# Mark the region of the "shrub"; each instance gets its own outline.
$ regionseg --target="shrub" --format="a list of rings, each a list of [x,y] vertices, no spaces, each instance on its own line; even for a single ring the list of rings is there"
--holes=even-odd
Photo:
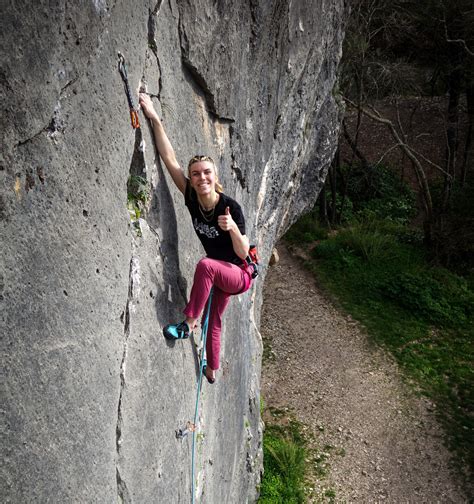
[[[374,220],[372,221],[379,231],[379,232],[391,235],[400,243],[405,244],[412,245],[421,249],[423,245],[424,234],[422,229],[410,227],[404,224],[385,219],[386,220]]]
[[[151,188],[149,182],[144,177],[136,175],[130,175],[127,182],[127,207],[131,221],[138,235],[141,236],[141,229],[139,220],[144,212],[149,200],[151,192]]]
[[[286,238],[289,242],[296,244],[301,243],[310,243],[317,240],[327,238],[327,230],[320,226],[318,222],[317,217],[314,210],[304,215],[287,231]]]
[[[345,224],[350,223],[354,218],[354,206],[349,195],[345,196],[344,201],[339,192],[337,192],[336,197],[336,208],[339,213],[340,217],[340,223]]]
[[[355,226],[339,232],[335,240],[344,248],[351,251],[356,255],[368,262],[376,261],[381,259],[388,258],[391,254],[391,249],[396,243],[395,239],[391,236],[376,230],[368,230],[362,226]]]
[[[282,478],[278,475],[272,473],[268,473],[268,469],[265,469],[265,472],[260,489],[260,497],[258,503],[261,504],[284,504],[283,497],[285,489],[284,483]]]
[[[315,249],[314,256],[329,259],[335,259],[347,264],[354,264],[350,256],[359,257],[364,261],[369,263],[389,258],[393,254],[393,250],[397,245],[397,241],[394,236],[383,232],[375,227],[373,229],[363,224],[358,224],[345,228],[337,232],[333,237],[318,244]]]
[[[319,258],[327,259],[329,260],[337,258],[341,253],[341,247],[340,243],[333,239],[328,239],[318,243],[316,247],[314,248],[313,253],[314,257]]]
[[[144,177],[136,175],[130,175],[130,176],[127,182],[127,191],[128,201],[132,200],[137,202],[139,201],[144,204],[146,204],[149,198],[150,194],[150,184]]]
[[[382,165],[376,165],[364,167],[356,165],[351,168],[343,167],[347,180],[347,194],[352,203],[354,216],[359,219],[375,218],[380,219],[385,219],[403,224],[408,223],[416,214],[416,198],[414,193],[396,174],[392,169]]]
[[[466,280],[442,269],[431,269],[417,272],[403,272],[397,277],[392,278],[383,284],[380,289],[382,294],[394,302],[431,323],[443,326],[456,327],[462,326],[474,318],[474,294],[469,290]]]

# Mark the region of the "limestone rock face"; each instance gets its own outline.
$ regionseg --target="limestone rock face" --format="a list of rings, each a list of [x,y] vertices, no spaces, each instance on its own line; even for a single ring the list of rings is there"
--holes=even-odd
[[[132,130],[124,88],[117,69],[117,52],[124,53],[134,100],[139,86],[147,84],[183,167],[192,155],[206,153],[215,158],[225,191],[240,202],[246,215],[249,238],[258,243],[263,262],[262,274],[249,293],[233,298],[225,316],[222,340],[221,368],[216,385],[203,384],[197,445],[195,490],[198,503],[255,502],[262,464],[259,379],[261,342],[258,330],[262,282],[274,242],[301,212],[313,205],[335,148],[340,113],[332,95],[343,35],[344,1],[158,1],[93,0],[86,2],[7,0],[2,18],[1,94],[2,100],[1,201],[3,260],[1,307],[5,377],[2,502],[95,502],[178,503],[191,501],[191,438],[176,439],[175,431],[193,419],[197,379],[196,348],[191,340],[168,343],[161,334],[164,324],[181,320],[195,265],[202,252],[182,199],[154,152],[151,130],[141,114],[141,129]],[[146,178],[149,190],[139,219],[132,223],[127,206],[129,176]]]

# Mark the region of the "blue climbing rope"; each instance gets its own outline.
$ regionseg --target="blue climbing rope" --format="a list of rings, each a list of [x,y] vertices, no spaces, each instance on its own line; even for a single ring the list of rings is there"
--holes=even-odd
[[[212,288],[209,295],[205,318],[202,326],[201,335],[201,354],[199,370],[199,377],[197,385],[197,390],[193,425],[194,425],[192,436],[192,469],[191,474],[192,484],[191,488],[192,492],[192,504],[195,504],[195,443],[198,417],[199,403],[202,379],[204,364],[205,360],[204,358],[206,346],[207,334],[210,310],[213,293],[213,288]]]

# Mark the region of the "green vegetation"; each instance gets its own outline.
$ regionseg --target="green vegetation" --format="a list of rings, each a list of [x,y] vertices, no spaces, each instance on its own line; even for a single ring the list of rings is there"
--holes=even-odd
[[[141,236],[141,231],[139,221],[140,218],[143,214],[150,197],[150,184],[144,177],[136,175],[130,175],[130,176],[127,182],[127,208],[129,212],[131,221],[139,236]]]
[[[262,358],[262,364],[264,364],[273,360],[275,360],[275,355],[272,349],[271,345],[272,339],[267,337],[265,339],[264,337],[264,342]]]
[[[147,203],[150,196],[150,184],[144,177],[136,175],[130,175],[130,176],[127,182],[127,195],[128,203],[135,207],[137,214],[137,219],[142,212],[143,208]]]
[[[472,265],[473,216],[471,212],[468,221],[457,220],[452,211],[461,193],[472,201],[468,180],[473,174],[474,96],[474,75],[472,62],[474,42],[474,12],[471,1],[430,0],[423,2],[410,2],[394,0],[353,0],[345,34],[339,81],[341,97],[347,107],[342,126],[343,134],[339,142],[339,152],[329,171],[331,183],[331,196],[330,207],[336,207],[335,172],[341,177],[340,165],[342,160],[352,166],[356,162],[362,164],[367,174],[394,153],[398,158],[401,178],[408,177],[416,188],[421,210],[418,217],[423,223],[424,240],[437,260],[450,267],[462,258]],[[431,108],[422,106],[435,97],[441,105],[435,114],[442,119],[438,124]],[[341,223],[340,215],[332,211],[326,216],[332,224]],[[428,125],[434,125],[433,131],[427,134]],[[374,131],[366,130],[367,121]],[[396,119],[389,109],[396,110]],[[346,188],[342,180],[342,195]]]
[[[354,165],[350,167],[343,164],[340,168],[339,177],[344,180],[345,188],[344,202],[341,201],[339,205],[342,223],[351,222],[354,218],[361,219],[386,219],[393,223],[406,224],[415,216],[417,211],[415,206],[416,200],[414,192],[396,175],[394,171],[383,165],[366,166]]]
[[[264,458],[264,473],[261,484],[259,504],[297,504],[305,502],[309,499],[313,502],[334,502],[335,492],[332,488],[323,488],[316,489],[314,484],[316,480],[323,480],[329,472],[329,460],[330,454],[344,456],[344,450],[335,448],[329,445],[320,448],[316,439],[306,427],[295,419],[292,412],[287,409],[268,408],[267,412],[271,420],[266,422],[263,442]]]
[[[402,190],[400,198],[395,197],[398,190],[385,175],[382,179],[385,190],[367,195],[354,183],[354,190],[346,193],[352,213],[338,229],[329,231],[318,224],[316,210],[304,217],[290,229],[286,236],[287,242],[305,246],[312,257],[307,263],[325,289],[336,297],[346,311],[364,324],[373,340],[387,348],[395,357],[417,389],[434,401],[440,419],[445,428],[450,446],[457,452],[459,467],[474,466],[473,437],[474,378],[473,363],[474,329],[474,294],[472,281],[445,268],[431,264],[422,243],[421,230],[410,228],[407,223],[413,212],[414,201],[406,190]]]
[[[301,435],[300,424],[291,420],[287,426],[275,425],[267,425],[265,430],[263,450],[264,454],[265,470],[260,489],[259,504],[302,504],[305,500],[304,487],[305,465],[305,441]]]

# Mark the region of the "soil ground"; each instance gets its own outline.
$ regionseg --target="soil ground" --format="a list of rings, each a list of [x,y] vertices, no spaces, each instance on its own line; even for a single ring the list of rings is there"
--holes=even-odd
[[[468,503],[460,483],[449,467],[451,455],[443,445],[443,434],[434,417],[434,405],[424,398],[417,396],[413,387],[403,380],[395,362],[387,353],[370,343],[367,335],[358,323],[337,309],[317,286],[317,281],[288,250],[283,244],[278,244],[280,262],[269,269],[265,282],[261,326],[261,331],[266,349],[262,374],[262,393],[265,405],[264,422],[281,423],[293,418],[300,422],[310,442],[310,451],[319,453],[317,461],[308,455],[310,474],[308,502],[401,503]]]

